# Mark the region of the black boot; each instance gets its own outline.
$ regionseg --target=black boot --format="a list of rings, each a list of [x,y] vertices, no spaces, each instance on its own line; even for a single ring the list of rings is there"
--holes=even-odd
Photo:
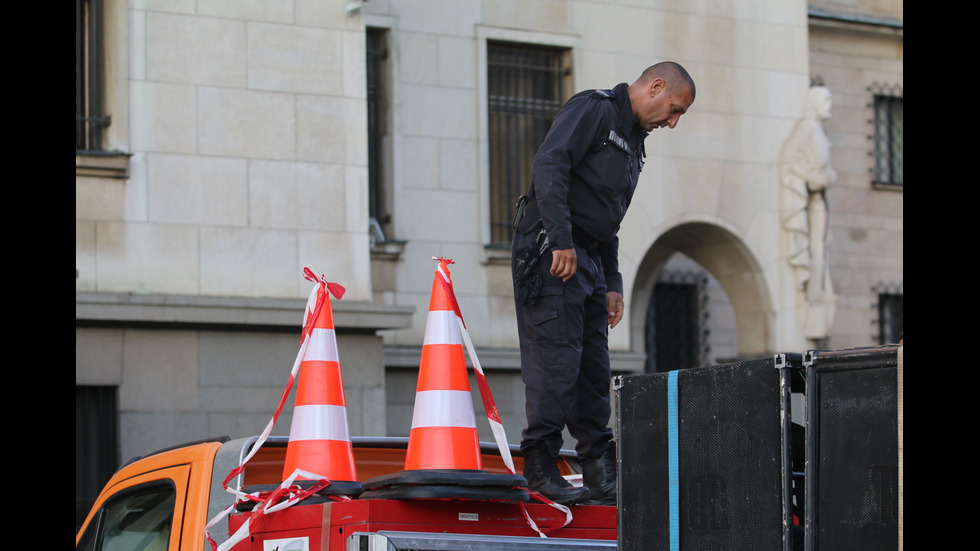
[[[585,458],[581,460],[583,471],[583,481],[585,486],[589,488],[593,502],[606,505],[615,505],[617,501],[617,469],[614,445],[610,445],[606,452],[597,458]]]
[[[557,457],[553,457],[548,451],[546,445],[540,445],[527,450],[524,454],[524,466],[523,473],[528,482],[528,488],[540,493],[554,502],[565,505],[579,503],[588,499],[590,494],[588,488],[582,487],[574,487],[561,476],[557,464]]]

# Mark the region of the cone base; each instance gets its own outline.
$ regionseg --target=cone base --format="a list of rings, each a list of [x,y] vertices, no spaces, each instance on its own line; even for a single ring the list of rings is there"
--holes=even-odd
[[[374,477],[367,480],[363,483],[364,488],[373,490],[398,485],[451,485],[492,487],[490,486],[507,487],[527,487],[527,479],[521,475],[501,473],[492,473],[482,470],[456,469],[426,469],[422,470],[407,470],[396,473]]]
[[[296,505],[305,505],[328,502],[333,500],[328,496],[345,496],[356,497],[361,495],[363,491],[363,485],[356,481],[331,481],[331,485],[321,489],[313,495],[305,498]],[[272,492],[279,488],[281,484],[257,484],[243,487],[242,492],[250,494]],[[237,512],[249,512],[259,503],[255,501],[239,501],[234,507]],[[294,485],[307,490],[318,481],[295,481]]]
[[[516,503],[530,501],[530,496],[526,491],[515,488],[448,486],[443,485],[407,485],[367,491],[361,494],[360,499],[387,499],[391,500],[400,499],[457,499],[475,501],[500,501]]]
[[[531,500],[526,490],[527,482],[523,475],[491,473],[481,470],[457,469],[428,469],[426,470],[408,470],[397,473],[375,477],[364,482],[365,491],[359,497],[363,499],[464,499],[468,500],[521,502]]]

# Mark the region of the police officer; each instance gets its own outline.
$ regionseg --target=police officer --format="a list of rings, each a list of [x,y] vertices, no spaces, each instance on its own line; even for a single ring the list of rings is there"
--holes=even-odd
[[[588,499],[603,503],[616,503],[615,448],[608,422],[610,416],[608,332],[623,318],[623,280],[618,268],[618,230],[632,198],[645,155],[643,143],[650,130],[664,127],[673,128],[694,100],[695,86],[689,74],[677,63],[665,62],[648,67],[633,84],[622,83],[610,90],[593,90],[577,93],[562,107],[534,159],[531,190],[518,209],[512,253],[516,306],[526,404],[527,428],[523,431],[521,447],[525,460],[524,473],[530,488],[561,504],[579,503]],[[576,449],[583,466],[584,488],[571,487],[559,474],[557,460],[565,425],[576,442]]]

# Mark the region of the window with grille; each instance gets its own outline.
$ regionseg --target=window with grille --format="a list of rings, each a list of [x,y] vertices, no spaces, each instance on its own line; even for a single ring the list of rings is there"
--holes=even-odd
[[[903,337],[903,294],[899,293],[880,293],[878,296],[878,308],[879,344],[896,343]]]
[[[663,272],[654,287],[648,307],[646,324],[647,372],[662,372],[703,365],[710,350],[707,340],[708,330],[706,326],[708,298],[706,292],[707,279],[703,274],[693,270],[681,270]]]
[[[110,118],[104,111],[104,73],[103,64],[104,56],[102,40],[102,0],[76,0],[76,151],[99,151],[103,149],[103,132],[110,123]]]
[[[874,336],[879,344],[897,343],[903,336],[903,284],[899,282],[886,282],[882,281],[873,286],[871,290],[877,296],[877,301],[874,306],[876,310],[873,322],[877,330]]]
[[[390,196],[385,185],[385,143],[387,139],[387,113],[388,91],[386,82],[387,42],[388,34],[386,29],[367,28],[366,33],[366,62],[368,133],[368,171],[369,213],[371,221],[371,238],[376,242],[385,242],[385,232],[390,233],[391,216],[390,211]]]
[[[873,100],[874,148],[874,181],[875,185],[894,186],[903,186],[903,99],[901,87],[887,87],[879,85],[874,85],[871,90],[874,96]]]
[[[76,428],[76,524],[75,528],[77,532],[104,485],[112,475],[119,464],[117,395],[116,386],[76,386],[76,412],[75,416]]]
[[[489,41],[487,47],[488,101],[490,181],[490,237],[492,245],[510,246],[512,235],[512,223],[516,199],[529,190],[532,160],[568,93],[568,81],[570,73],[569,49],[505,42]]]

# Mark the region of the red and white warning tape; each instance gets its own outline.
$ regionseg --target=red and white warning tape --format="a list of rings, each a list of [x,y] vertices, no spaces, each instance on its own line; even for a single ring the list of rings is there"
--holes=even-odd
[[[243,472],[245,466],[267,440],[283,408],[306,352],[313,323],[324,304],[327,292],[340,299],[346,291],[340,284],[326,282],[324,276],[316,274],[308,265],[304,270],[305,278],[318,284],[311,292],[305,309],[301,345],[275,413],[247,455],[236,468],[229,473],[222,483],[224,489],[236,497],[236,502],[222,511],[209,521],[205,528],[205,535],[212,551],[226,551],[245,539],[262,524],[269,514],[285,509],[318,492],[331,483],[325,477],[297,469],[275,490],[267,492],[246,493],[228,486],[229,482]],[[516,474],[511,454],[499,413],[462,317],[448,274],[439,266],[442,284],[452,303],[457,322],[476,375],[487,417],[505,465],[511,474]],[[210,535],[210,529],[233,512],[237,504],[243,501],[257,502],[241,527],[224,542],[219,545]],[[564,513],[566,517],[561,525],[546,529],[539,528],[522,502],[520,506],[528,525],[542,537],[547,537],[547,533],[568,525],[572,520],[572,514],[568,507],[555,503],[539,493],[525,488],[531,497]],[[298,476],[318,481],[309,488],[305,489],[292,485]],[[328,496],[335,500],[350,500],[348,496]],[[433,258],[451,264],[451,259]]]
[[[463,340],[475,372],[476,378],[490,426],[504,463],[511,475],[516,473],[509,446],[499,413],[467,329],[455,296],[449,275],[442,268],[442,261],[449,265],[455,262],[451,259],[440,257],[432,257],[441,263],[437,269],[440,276],[440,282],[451,302]],[[547,533],[568,525],[572,520],[572,513],[568,507],[554,502],[538,492],[524,488],[532,497],[564,513],[565,519],[563,524],[544,530],[540,529],[530,516],[524,504],[520,504],[523,513],[529,525],[533,529],[542,537],[547,537]]]
[[[223,510],[207,523],[205,530],[205,535],[212,551],[225,551],[249,536],[252,530],[262,523],[268,514],[287,508],[316,493],[331,483],[323,476],[297,469],[273,491],[268,492],[246,493],[228,486],[229,482],[243,472],[246,465],[268,439],[288,397],[310,342],[309,336],[313,329],[313,323],[325,303],[327,291],[339,300],[346,291],[340,284],[327,282],[324,276],[316,274],[310,265],[304,269],[304,275],[307,280],[317,283],[310,294],[305,308],[300,348],[295,360],[279,403],[271,419],[249,452],[239,465],[229,473],[222,483],[224,489],[237,497],[235,503]],[[220,521],[231,514],[238,502],[253,501],[258,503],[238,531],[219,546],[211,536],[209,530]],[[318,481],[307,490],[292,485],[298,476]],[[329,496],[335,500],[350,500],[345,496]]]
[[[292,506],[315,494],[331,484],[328,480],[316,474],[297,469],[273,491],[260,492],[245,494],[233,492],[243,497],[237,501],[252,501],[256,503],[241,527],[224,542],[218,545],[209,534],[209,529],[223,518],[227,516],[235,509],[237,502],[224,510],[207,524],[205,529],[207,539],[213,551],[226,551],[238,543],[246,539],[263,524],[268,515]],[[292,485],[299,475],[309,479],[318,479],[316,483],[305,489]],[[348,496],[336,495],[331,495],[330,498],[337,501],[350,500]]]

